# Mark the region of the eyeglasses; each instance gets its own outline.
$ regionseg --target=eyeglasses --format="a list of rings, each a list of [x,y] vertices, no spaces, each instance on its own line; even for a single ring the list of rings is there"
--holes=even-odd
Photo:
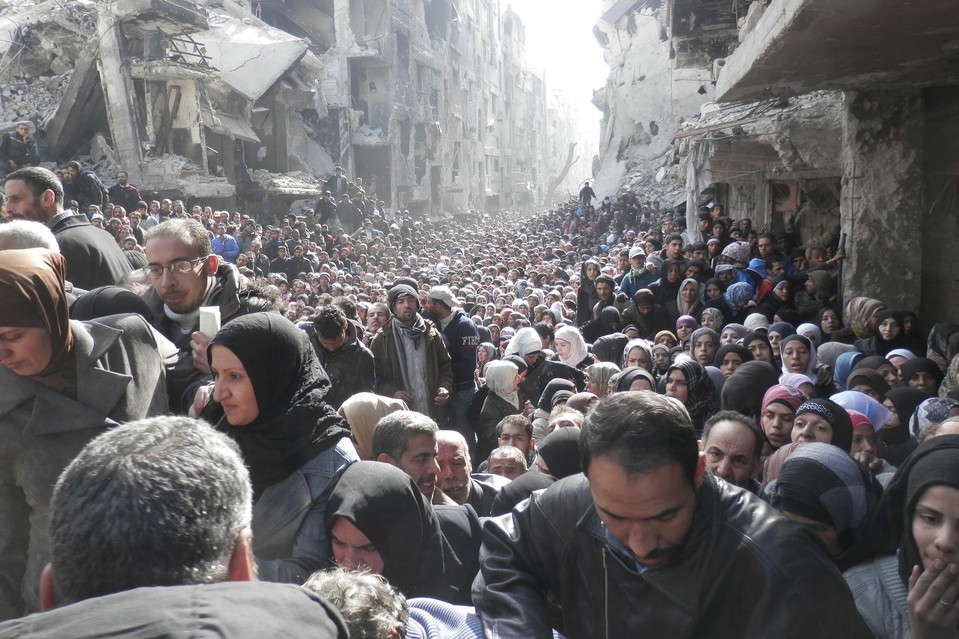
[[[205,261],[208,258],[202,257],[191,260],[179,260],[172,262],[169,266],[149,265],[142,270],[150,277],[154,279],[160,279],[167,270],[172,275],[185,274],[193,270],[199,264]]]

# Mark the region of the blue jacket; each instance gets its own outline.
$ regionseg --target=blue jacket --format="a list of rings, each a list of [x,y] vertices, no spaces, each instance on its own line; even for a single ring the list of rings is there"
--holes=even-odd
[[[218,235],[214,235],[211,241],[211,248],[213,253],[222,257],[226,262],[234,263],[240,251],[239,246],[234,237],[229,235],[224,235],[222,239]]]
[[[476,353],[479,341],[479,336],[477,328],[461,309],[457,308],[452,311],[452,318],[449,324],[444,329],[440,326],[452,363],[453,384],[455,385],[473,381],[477,364]]]

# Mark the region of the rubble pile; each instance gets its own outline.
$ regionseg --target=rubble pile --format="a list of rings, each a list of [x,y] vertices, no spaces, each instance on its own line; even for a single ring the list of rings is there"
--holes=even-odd
[[[266,189],[270,195],[319,195],[324,185],[313,175],[305,172],[294,172],[282,174],[274,174],[260,168],[252,172],[252,180]]]
[[[2,84],[0,91],[0,123],[11,123],[26,120],[39,124],[55,111],[60,102],[72,75],[72,70],[60,75],[34,78],[29,75],[14,78]]]

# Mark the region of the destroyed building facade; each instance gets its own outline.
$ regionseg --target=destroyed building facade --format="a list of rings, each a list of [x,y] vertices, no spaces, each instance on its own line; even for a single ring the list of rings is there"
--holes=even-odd
[[[0,50],[6,65],[0,68],[0,128],[11,129],[19,119],[35,122],[43,159],[61,163],[79,156],[94,156],[106,182],[113,182],[111,172],[122,168],[143,192],[255,213],[308,206],[322,191],[322,180],[339,165],[392,207],[424,214],[540,204],[567,163],[567,148],[555,149],[554,139],[578,143],[582,136],[579,122],[568,119],[564,103],[526,63],[524,25],[515,13],[495,0],[117,0],[61,2],[53,0],[1,0],[0,27],[7,37]],[[575,176],[565,176],[574,190]]]
[[[844,237],[846,254],[840,286],[845,299],[860,295],[880,298],[891,307],[919,311],[920,317],[943,318],[959,315],[959,302],[953,294],[959,269],[943,256],[959,230],[959,33],[947,2],[906,5],[888,0],[756,0],[732,3],[721,0],[604,0],[607,20],[596,29],[613,62],[623,59],[620,81],[636,80],[644,74],[626,71],[644,48],[664,48],[669,61],[666,93],[683,104],[668,113],[677,120],[668,131],[673,151],[661,154],[646,123],[647,97],[639,92],[629,114],[612,97],[598,102],[616,105],[606,118],[602,168],[615,167],[617,154],[636,166],[619,177],[610,171],[612,190],[649,185],[649,175],[662,178],[670,198],[662,204],[686,210],[688,221],[708,199],[722,203],[733,218],[752,217],[754,227],[782,231],[786,218],[795,218],[804,244],[824,244]],[[657,37],[641,27],[653,17],[661,27]],[[614,66],[606,91],[616,91]],[[698,101],[688,90],[697,83]]]

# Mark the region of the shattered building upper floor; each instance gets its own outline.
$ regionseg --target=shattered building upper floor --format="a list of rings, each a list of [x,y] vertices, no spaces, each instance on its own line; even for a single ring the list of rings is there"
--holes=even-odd
[[[425,213],[527,204],[544,199],[550,178],[561,172],[562,162],[547,152],[547,130],[560,127],[565,138],[576,139],[575,122],[550,120],[545,82],[526,68],[522,22],[495,0],[148,0],[58,1],[8,0],[0,5],[0,30],[6,31],[0,51],[6,64],[0,68],[0,127],[9,131],[18,120],[32,120],[39,128],[38,143],[43,158],[57,162],[92,154],[107,184],[123,168],[142,192],[193,199],[253,211],[285,212],[291,204],[307,206],[320,194],[323,179],[338,165],[363,180],[367,192],[397,207]]]

